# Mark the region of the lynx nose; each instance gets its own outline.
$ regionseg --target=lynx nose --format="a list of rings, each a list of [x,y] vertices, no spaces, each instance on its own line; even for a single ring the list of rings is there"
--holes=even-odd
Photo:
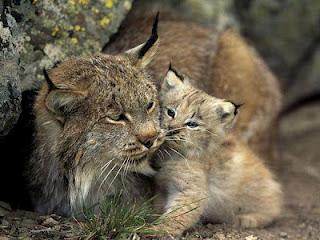
[[[148,122],[150,123],[145,124],[142,129],[141,128],[139,132],[137,135],[138,140],[146,147],[148,148],[152,147],[153,144],[157,138],[159,133],[157,131],[153,123],[152,122]]]
[[[150,148],[153,144],[156,139],[157,139],[157,135],[138,135],[137,137],[140,142],[145,146],[148,148]]]

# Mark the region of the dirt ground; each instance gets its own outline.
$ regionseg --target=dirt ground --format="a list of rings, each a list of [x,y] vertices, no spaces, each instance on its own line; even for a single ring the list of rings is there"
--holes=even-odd
[[[217,225],[209,224],[205,226],[197,226],[193,230],[188,232],[182,239],[208,239],[223,240],[227,239],[262,240],[276,239],[283,240],[289,239],[298,240],[320,240],[320,103],[315,103],[302,107],[282,118],[280,128],[280,142],[281,158],[279,162],[277,172],[279,179],[282,183],[286,199],[286,207],[281,218],[272,225],[264,229],[242,230],[238,230],[226,225]],[[23,211],[12,211],[1,217],[0,211],[0,240],[15,239],[79,239],[79,225],[73,220],[64,219],[58,216],[38,216],[37,214]]]

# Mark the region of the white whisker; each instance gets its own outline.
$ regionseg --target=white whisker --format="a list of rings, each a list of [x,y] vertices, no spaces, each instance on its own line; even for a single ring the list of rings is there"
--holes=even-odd
[[[176,153],[182,157],[186,162],[186,164],[187,164],[189,169],[191,169],[188,161],[186,157],[178,151],[168,146],[170,150],[174,151]]]
[[[102,170],[100,174],[97,179],[98,181],[100,178],[106,170],[110,164],[111,164],[114,159],[115,158],[112,159],[105,164],[103,164],[105,165],[101,167],[101,171]]]
[[[186,142],[192,144],[192,145],[200,150],[201,150],[201,148],[191,141],[184,139],[186,138],[176,137],[172,137],[170,138],[166,138],[165,141],[177,141]]]
[[[117,177],[122,168],[126,161],[123,161],[123,162],[119,168],[119,169],[116,174],[115,176],[109,185],[109,186],[106,192],[108,192],[113,183]]]
[[[167,130],[164,131],[165,135],[167,133],[169,133],[173,131],[184,129],[188,128],[186,127],[180,127],[176,128]]]
[[[104,178],[99,187],[98,190],[99,191],[106,180],[110,174],[114,169],[117,165],[115,164]]]
[[[164,150],[166,154],[167,152],[167,154],[171,159],[172,161],[173,159],[173,158],[171,154],[165,149]]]

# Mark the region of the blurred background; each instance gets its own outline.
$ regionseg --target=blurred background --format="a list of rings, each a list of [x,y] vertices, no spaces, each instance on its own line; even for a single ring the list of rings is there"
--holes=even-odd
[[[169,14],[197,22],[208,27],[223,30],[231,28],[241,33],[260,53],[279,79],[284,96],[284,106],[280,118],[280,132],[279,137],[280,157],[273,167],[283,184],[286,195],[286,208],[284,220],[275,229],[276,233],[286,232],[279,238],[286,238],[291,235],[295,239],[320,239],[320,217],[320,0],[153,0],[54,0],[2,0],[0,7],[0,182],[0,200],[8,202],[17,207],[27,207],[29,203],[16,201],[25,194],[23,186],[25,183],[21,174],[30,153],[33,129],[32,102],[37,89],[43,78],[41,69],[52,67],[55,63],[73,55],[89,55],[100,51],[112,35],[116,33],[122,21],[133,11],[153,14],[160,9],[160,14]],[[263,235],[265,239],[270,239]]]

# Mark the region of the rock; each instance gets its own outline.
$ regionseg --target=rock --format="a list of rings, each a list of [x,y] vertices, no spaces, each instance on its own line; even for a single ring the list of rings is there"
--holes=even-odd
[[[288,85],[288,89],[286,93],[287,98],[286,99],[286,105],[292,104],[299,99],[305,98],[312,95],[320,93],[320,38],[319,41],[319,47],[316,49],[314,51],[310,57],[305,63],[301,63],[297,72],[296,73],[295,79],[289,87]]]
[[[3,219],[4,220],[1,220],[0,224],[1,222],[0,228],[5,228],[9,227],[10,224],[9,223],[7,220]]]
[[[0,236],[0,240],[10,240],[8,237],[4,236]]]
[[[6,135],[14,125],[19,117],[21,109],[21,92],[30,89],[36,88],[44,78],[42,74],[43,68],[51,68],[56,62],[72,56],[81,56],[100,52],[103,46],[109,39],[112,34],[116,32],[121,22],[124,18],[131,7],[132,0],[103,0],[99,1],[81,0],[39,1],[35,0],[31,1],[17,1],[10,0],[6,1],[2,1],[0,7],[1,12],[0,29],[0,137]]]
[[[42,223],[43,226],[52,227],[58,224],[59,224],[59,222],[55,220],[51,217],[49,217],[45,219]]]
[[[153,1],[147,0],[138,0],[134,2],[133,10],[139,8],[138,14],[142,12],[153,12],[160,11],[160,20],[162,15],[172,15],[176,17],[178,14],[178,18],[182,17],[207,26],[212,27],[219,30],[223,30],[231,26],[234,28],[239,28],[238,23],[236,18],[232,10],[234,6],[234,0],[170,0]]]
[[[243,32],[255,45],[278,76],[281,82],[287,98],[288,96],[287,105],[307,95],[319,92],[320,84],[320,78],[319,57],[314,56],[319,54],[320,40],[319,14],[320,10],[320,2],[317,0],[310,0],[307,5],[302,1],[288,1],[266,0],[258,1],[234,1],[235,5],[236,13],[240,21],[240,25]]]
[[[8,15],[6,19],[6,24],[0,21],[0,137],[6,135],[11,129],[17,121],[21,112],[21,88],[18,71],[19,73],[18,61],[20,54],[21,50],[20,46],[22,41],[21,30],[12,16]]]
[[[10,205],[4,202],[0,201],[0,217],[3,217],[7,215],[11,210],[11,209]]]
[[[221,240],[225,240],[226,238],[224,234],[222,233],[216,233],[214,236],[217,238],[215,239]]]
[[[53,219],[58,221],[61,220],[62,217],[58,215],[54,214],[52,214],[49,216],[53,218]]]
[[[248,235],[250,236],[245,237],[245,240],[258,240],[258,237],[252,235]]]
[[[5,209],[8,211],[11,211],[12,210],[10,205],[8,203],[0,201],[0,208]]]
[[[219,30],[223,30],[230,26],[234,27],[238,27],[238,25],[235,17],[232,13],[233,4],[234,4],[232,0],[204,0],[200,1],[196,0],[184,0],[179,3],[180,4],[179,8],[186,14],[190,15],[194,20],[209,26],[213,26]]]
[[[21,225],[22,224],[26,226],[33,226],[37,224],[37,221],[32,219],[26,218],[25,218],[21,221]]]
[[[279,234],[281,238],[287,238],[288,234],[285,232],[280,232]]]

